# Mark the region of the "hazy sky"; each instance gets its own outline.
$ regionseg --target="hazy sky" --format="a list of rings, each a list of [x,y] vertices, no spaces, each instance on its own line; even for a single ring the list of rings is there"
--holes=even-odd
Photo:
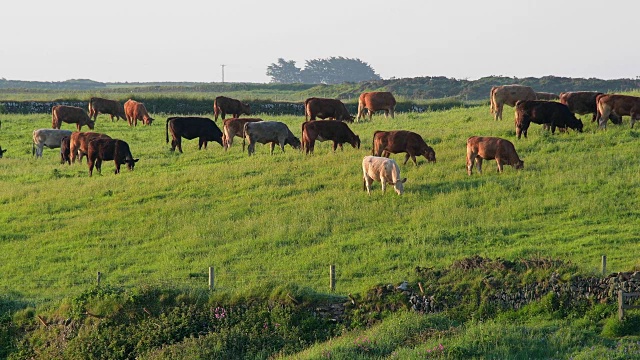
[[[82,78],[106,82],[192,81],[199,82],[221,82],[221,64],[225,64],[225,82],[269,82],[265,69],[280,57],[295,61],[302,69],[305,60],[341,56],[360,59],[368,63],[384,78],[396,77],[439,76],[474,79],[492,75],[524,77],[548,75],[607,79],[640,77],[640,46],[638,42],[640,5],[638,0],[595,1],[591,0],[419,0],[371,1],[329,0],[310,1],[276,0],[178,1],[120,0],[98,1],[60,0],[53,1],[7,0],[3,4],[0,16],[0,78],[16,80],[59,81]]]

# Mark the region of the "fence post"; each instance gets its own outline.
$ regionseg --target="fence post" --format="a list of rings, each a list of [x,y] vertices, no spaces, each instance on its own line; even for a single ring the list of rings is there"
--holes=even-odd
[[[618,317],[620,321],[622,321],[624,317],[624,305],[623,292],[624,291],[620,290],[618,292]]]
[[[603,254],[601,263],[602,275],[605,276],[606,276],[607,258],[607,256]]]
[[[335,274],[335,265],[330,265],[330,291],[333,292],[335,291],[335,285],[336,281]]]
[[[99,270],[97,273],[97,284],[98,288],[100,286],[101,278],[101,273]]]
[[[208,282],[209,290],[213,290],[214,286],[214,268],[210,266],[209,269],[209,274],[208,276],[209,280]]]

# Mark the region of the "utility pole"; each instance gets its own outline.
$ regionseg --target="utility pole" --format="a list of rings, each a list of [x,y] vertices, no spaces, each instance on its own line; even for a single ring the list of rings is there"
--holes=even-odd
[[[224,69],[226,65],[225,64],[221,64],[222,74],[222,82],[224,85]]]

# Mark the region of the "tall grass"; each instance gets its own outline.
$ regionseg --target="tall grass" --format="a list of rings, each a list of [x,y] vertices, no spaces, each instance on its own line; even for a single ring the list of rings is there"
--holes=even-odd
[[[89,178],[86,164],[60,165],[58,150],[45,149],[42,160],[31,157],[31,130],[50,127],[50,115],[3,115],[0,145],[9,150],[0,162],[0,291],[22,301],[41,303],[75,294],[94,282],[99,270],[105,283],[129,286],[152,284],[184,288],[205,287],[207,267],[215,267],[217,291],[233,293],[250,291],[271,283],[292,284],[328,292],[328,264],[337,265],[337,294],[358,293],[375,284],[411,280],[415,266],[446,266],[458,259],[476,254],[492,258],[551,257],[575,262],[586,273],[598,271],[601,255],[607,254],[609,271],[629,270],[640,265],[636,256],[640,171],[637,158],[638,131],[625,125],[601,131],[585,119],[585,133],[550,134],[535,126],[527,139],[515,140],[511,108],[505,108],[505,121],[493,122],[487,106],[437,112],[399,114],[394,120],[375,115],[373,121],[349,125],[363,140],[363,148],[332,152],[330,143],[317,144],[315,154],[307,156],[291,148],[269,155],[267,146],[258,145],[255,157],[243,154],[238,142],[226,153],[216,142],[199,152],[196,140],[183,142],[184,154],[170,152],[165,140],[164,117],[160,116],[152,126],[132,128],[101,115],[95,130],[129,142],[134,156],[141,159],[134,171],[113,175],[113,162],[104,162],[102,173]],[[370,197],[362,189],[361,159],[371,151],[370,139],[375,130],[405,129],[419,132],[436,151],[438,163],[428,165],[422,157],[417,167],[410,162],[400,168],[408,179],[403,197],[389,191],[383,195],[377,182]],[[497,175],[495,162],[485,161],[483,175],[467,176],[465,168],[466,138],[473,135],[501,136],[513,141],[526,167],[521,172],[509,167]],[[256,115],[286,123],[298,137],[303,117]],[[392,155],[401,164],[403,155]]]

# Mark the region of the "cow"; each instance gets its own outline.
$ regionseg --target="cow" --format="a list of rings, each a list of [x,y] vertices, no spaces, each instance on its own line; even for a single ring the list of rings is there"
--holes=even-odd
[[[1,145],[0,147],[0,158],[2,158],[4,153],[8,150],[6,149],[2,149]]]
[[[343,150],[343,144],[347,143],[351,144],[353,148],[360,148],[361,142],[359,137],[350,129],[346,123],[338,121],[328,120],[314,120],[310,121],[307,121],[302,124],[302,141],[301,146],[306,154],[313,153],[315,145],[315,141],[333,141],[333,151],[335,152],[338,146]]]
[[[390,153],[396,154],[399,153],[406,153],[403,165],[405,165],[410,157],[417,167],[416,156],[423,155],[428,162],[436,162],[436,155],[434,149],[427,145],[421,136],[414,132],[402,130],[396,131],[376,131],[373,136],[372,155],[378,156],[389,157]]]
[[[371,186],[374,181],[379,181],[382,186],[382,192],[385,193],[386,188],[386,184],[393,185],[395,190],[398,195],[402,195],[404,191],[404,184],[408,178],[400,178],[400,169],[395,160],[383,157],[371,156],[365,156],[362,161],[363,177],[363,189],[365,189],[370,196]]]
[[[37,129],[33,131],[32,140],[33,138],[32,151],[32,156],[34,155],[37,157],[42,157],[43,147],[45,146],[51,149],[57,148],[61,148],[61,142],[63,137],[67,136],[71,136],[72,131],[68,130],[54,129]]]
[[[134,159],[132,155],[128,144],[124,141],[119,139],[103,138],[98,138],[89,142],[88,149],[88,156],[89,176],[92,176],[94,165],[100,174],[102,161],[115,161],[115,174],[119,174],[121,164],[126,164],[129,170],[133,170],[136,162],[140,159]]]
[[[636,120],[640,119],[640,97],[628,95],[605,94],[597,96],[597,111],[596,120],[598,120],[599,126],[606,129],[607,120],[613,112],[620,118],[620,124],[623,116],[630,116],[630,127],[633,128]]]
[[[232,146],[234,136],[240,136],[243,140],[243,153],[245,149],[244,123],[249,122],[255,122],[262,121],[262,119],[256,118],[231,118],[224,120],[223,125],[223,135],[222,140],[225,151]]]
[[[94,129],[95,121],[91,120],[88,114],[82,109],[78,107],[69,106],[61,105],[57,105],[52,107],[52,129],[60,129],[62,121],[70,124],[75,123],[77,127],[77,131],[81,131],[82,126],[87,125],[91,130]]]
[[[491,106],[490,111],[494,116],[494,120],[502,120],[503,107],[505,104],[514,107],[518,100],[536,100],[536,94],[531,87],[520,85],[505,85],[501,86],[492,87],[490,95]]]
[[[364,110],[367,109],[369,114],[369,120],[371,121],[373,113],[379,110],[383,110],[386,118],[390,113],[392,120],[394,117],[394,112],[396,104],[396,101],[391,92],[364,92],[359,96],[357,120],[364,116]]]
[[[545,92],[535,92],[536,98],[536,100],[549,100],[547,101],[557,100],[559,99],[559,95],[553,93]]]
[[[198,148],[200,151],[204,145],[205,150],[209,141],[214,141],[223,146],[222,133],[214,121],[208,118],[200,117],[169,117],[166,122],[166,142],[169,143],[169,133],[171,133],[172,140],[171,145],[171,151],[175,151],[176,146],[181,154],[183,153],[181,143],[182,138],[190,140],[197,138],[199,139]]]
[[[64,136],[61,140],[60,152],[61,160],[61,164],[68,163],[69,165],[71,164],[70,153],[70,136]]]
[[[524,161],[519,158],[516,152],[514,145],[508,140],[496,137],[486,137],[474,136],[467,139],[467,156],[466,160],[467,172],[469,176],[472,174],[472,169],[475,161],[478,173],[482,174],[482,161],[495,159],[497,163],[499,173],[503,171],[503,165],[510,165],[516,169],[524,169]]]
[[[531,121],[538,124],[549,124],[551,128],[552,133],[555,133],[556,127],[563,128],[569,127],[579,132],[583,132],[583,125],[582,121],[576,118],[574,114],[570,111],[566,105],[557,102],[533,100],[517,101],[515,112],[515,119],[516,135],[519,140],[522,133],[526,139]]]
[[[124,109],[129,126],[137,126],[137,121],[140,120],[142,121],[143,125],[150,125],[154,119],[150,117],[143,103],[130,99],[124,104]]]
[[[217,121],[219,114],[224,121],[226,114],[231,114],[235,118],[239,118],[241,114],[251,115],[250,106],[238,100],[222,96],[215,97],[213,108],[214,108],[214,119],[217,123]]]
[[[96,121],[99,114],[106,114],[110,115],[111,121],[114,122],[114,117],[118,120],[123,119],[127,119],[123,105],[117,101],[95,97],[91,97],[89,101],[88,110],[89,108],[89,117]]]
[[[100,138],[111,138],[110,136],[105,134],[93,132],[73,132],[70,136],[69,146],[70,162],[75,164],[76,158],[79,158],[79,162],[81,163],[84,156],[88,154],[88,145],[92,140]]]
[[[305,100],[304,104],[305,114],[305,120],[316,120],[316,117],[323,119],[331,118],[337,120],[351,122],[353,123],[354,117],[350,115],[344,103],[337,99],[319,98],[313,97]]]
[[[576,92],[564,92],[560,93],[560,102],[568,107],[571,112],[579,115],[592,114],[592,122],[595,122],[597,115],[597,107],[596,98],[600,95],[604,95],[603,93],[594,91],[578,91]],[[609,119],[615,124],[620,124],[622,119],[613,112],[610,112]]]
[[[271,143],[270,154],[273,154],[276,143],[279,144],[284,153],[284,147],[287,143],[295,149],[299,149],[301,145],[300,138],[295,137],[285,123],[274,121],[264,121],[262,122],[249,122],[245,123],[244,128],[245,138],[249,143],[247,150],[249,156],[255,153],[255,144],[258,143],[264,144]]]

